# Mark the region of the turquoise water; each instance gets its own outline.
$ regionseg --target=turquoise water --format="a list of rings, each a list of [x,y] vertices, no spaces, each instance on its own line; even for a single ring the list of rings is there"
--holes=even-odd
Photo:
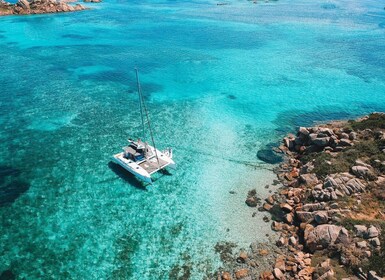
[[[10,270],[19,279],[174,279],[178,277],[201,279],[222,265],[213,247],[217,242],[228,241],[247,248],[251,241],[268,241],[269,225],[262,222],[263,213],[252,218],[253,211],[244,204],[247,191],[254,187],[261,196],[269,194],[265,186],[273,181],[272,166],[258,159],[257,154],[297,125],[340,118],[348,119],[374,111],[385,111],[385,12],[379,1],[283,1],[254,4],[247,1],[237,1],[225,6],[217,6],[215,1],[108,1],[90,6],[93,10],[66,14],[0,18],[0,144],[0,272]],[[140,134],[133,68],[139,66],[144,92],[159,147],[173,146],[178,169],[162,176],[151,186],[145,187],[110,163],[110,156],[119,151],[128,137]]]

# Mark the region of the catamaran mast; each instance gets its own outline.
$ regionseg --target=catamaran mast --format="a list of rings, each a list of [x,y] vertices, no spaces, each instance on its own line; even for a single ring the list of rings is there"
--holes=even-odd
[[[142,136],[143,142],[145,139],[145,129],[143,109],[142,102],[142,97],[140,85],[139,79],[138,70],[139,69],[135,68],[136,78],[137,84],[137,88],[139,100],[140,111],[142,126]]]
[[[145,113],[148,127],[150,134],[151,140],[154,148],[156,159],[157,159],[158,167],[160,166],[159,160],[155,143],[152,130],[148,113],[147,108],[144,101],[140,84],[139,79],[138,70],[139,69],[135,68],[137,82],[138,92],[139,97],[140,109],[142,124],[143,141],[145,141],[145,130],[144,117],[143,112]],[[145,150],[147,149],[147,145],[145,144],[146,145]]]

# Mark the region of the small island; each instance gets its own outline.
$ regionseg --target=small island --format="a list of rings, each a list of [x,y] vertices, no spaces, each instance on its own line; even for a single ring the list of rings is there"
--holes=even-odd
[[[78,3],[73,5],[68,3],[76,1],[68,0],[18,0],[18,2],[14,4],[7,2],[3,0],[0,0],[0,16],[13,15],[24,15],[35,14],[56,13],[69,12],[80,11],[88,9],[88,8]],[[84,2],[91,3],[97,3],[102,1],[100,0],[84,0]]]

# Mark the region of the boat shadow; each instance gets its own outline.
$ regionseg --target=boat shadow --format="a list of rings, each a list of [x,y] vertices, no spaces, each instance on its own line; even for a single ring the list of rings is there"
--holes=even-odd
[[[133,186],[138,189],[145,191],[147,191],[147,186],[151,184],[145,183],[143,182],[138,179],[132,174],[119,165],[111,161],[108,164],[108,166],[116,175],[122,179],[127,183]]]

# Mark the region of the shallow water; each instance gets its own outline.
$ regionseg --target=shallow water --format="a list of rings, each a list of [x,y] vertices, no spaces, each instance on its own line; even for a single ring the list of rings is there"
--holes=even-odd
[[[215,1],[110,1],[89,6],[95,9],[78,13],[0,18],[0,123],[1,127],[0,172],[0,230],[0,271],[10,270],[20,279],[167,279],[189,274],[191,279],[200,279],[222,265],[213,248],[218,241],[231,241],[245,248],[253,240],[268,241],[266,234],[272,234],[268,225],[262,222],[263,213],[252,218],[253,211],[244,204],[247,191],[254,187],[261,196],[269,194],[264,185],[273,183],[272,165],[261,162],[256,153],[299,125],[340,118],[347,119],[371,112],[385,110],[385,12],[378,1],[324,1],[280,1],[255,5],[247,1],[238,1],[225,6],[217,6]],[[145,187],[110,163],[110,155],[120,151],[129,136],[138,136],[140,132],[134,71],[135,66],[139,66],[143,88],[159,147],[173,146],[178,169],[162,176],[152,186]]]

